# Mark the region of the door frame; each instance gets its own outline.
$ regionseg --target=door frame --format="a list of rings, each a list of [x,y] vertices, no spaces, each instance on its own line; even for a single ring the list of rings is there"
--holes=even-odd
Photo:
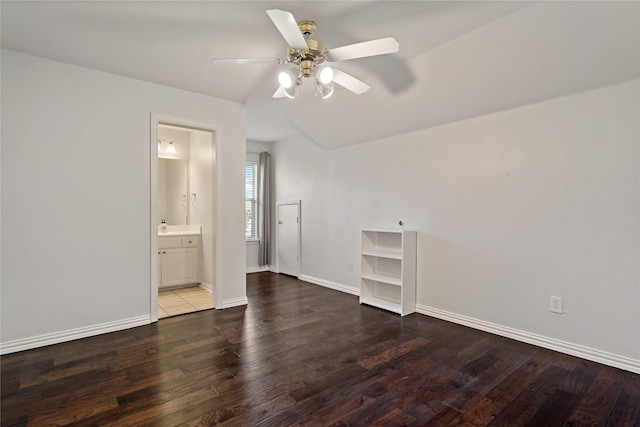
[[[301,200],[291,200],[289,201],[276,201],[276,213],[275,217],[276,227],[276,271],[280,274],[279,257],[279,244],[280,236],[278,224],[277,224],[279,216],[278,215],[279,207],[285,205],[295,205],[297,209],[297,216],[298,220],[297,227],[297,243],[298,269],[298,273],[297,277],[299,278],[302,273],[301,268],[302,264],[301,249]]]
[[[157,205],[158,169],[158,126],[162,124],[204,131],[212,133],[212,146],[214,151],[213,166],[215,170],[214,175],[216,181],[214,186],[215,222],[214,263],[216,263],[215,274],[215,282],[213,286],[213,296],[216,308],[220,308],[220,297],[219,285],[221,281],[221,274],[217,264],[217,260],[222,250],[221,241],[216,234],[222,229],[221,218],[221,204],[217,202],[221,189],[221,145],[219,141],[220,129],[215,125],[151,112],[150,123],[150,153],[150,168],[151,172],[150,181],[150,245],[151,249],[150,256],[150,319],[152,323],[158,321],[158,260],[157,256],[158,246]]]

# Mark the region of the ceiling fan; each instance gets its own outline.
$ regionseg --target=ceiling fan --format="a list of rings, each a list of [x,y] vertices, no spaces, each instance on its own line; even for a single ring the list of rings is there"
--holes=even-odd
[[[279,73],[278,80],[280,85],[274,94],[273,98],[295,98],[304,78],[314,78],[316,86],[316,95],[326,99],[332,95],[334,88],[333,83],[338,84],[356,94],[361,94],[369,90],[370,86],[358,79],[342,71],[326,65],[322,66],[325,61],[334,62],[393,53],[399,51],[399,43],[392,37],[387,37],[330,49],[319,41],[309,38],[317,28],[315,22],[310,20],[303,20],[298,23],[290,12],[277,9],[267,10],[267,13],[289,46],[286,59],[274,58],[265,59],[259,58],[249,59],[214,59],[215,62],[227,62],[239,64],[264,63],[274,62],[281,65],[292,64],[296,67],[291,67]]]

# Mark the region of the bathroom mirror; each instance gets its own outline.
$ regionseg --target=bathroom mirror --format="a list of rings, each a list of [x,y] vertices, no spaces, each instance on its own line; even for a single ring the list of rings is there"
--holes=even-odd
[[[157,197],[158,205],[158,225],[164,219],[168,225],[189,225],[189,202],[188,197],[189,193],[188,182],[188,161],[183,159],[174,159],[158,158],[158,193]]]

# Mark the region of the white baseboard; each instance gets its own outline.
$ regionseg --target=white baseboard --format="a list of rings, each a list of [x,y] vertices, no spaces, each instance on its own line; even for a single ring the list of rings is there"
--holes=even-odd
[[[344,292],[353,295],[359,296],[361,290],[338,283],[301,274],[298,278],[303,281],[336,290]]]
[[[199,287],[204,289],[210,292],[213,292],[213,287],[212,285],[205,282],[200,282],[200,283]]]
[[[246,273],[248,274],[252,273],[268,271],[270,270],[269,266],[257,266],[255,267],[247,267],[246,269]]]
[[[74,340],[78,339],[122,330],[150,324],[151,320],[149,315],[145,315],[132,318],[110,322],[58,332],[0,343],[0,354],[7,354]]]
[[[220,307],[216,307],[216,309],[221,308],[219,309],[224,309],[238,306],[247,305],[248,305],[248,300],[246,296],[245,297],[241,297],[232,299],[224,300],[223,299],[222,304]]]
[[[508,327],[461,315],[432,307],[417,304],[416,307],[418,313],[448,321],[519,341],[578,357],[588,360],[640,374],[640,360],[630,358],[552,338]]]
[[[567,354],[588,360],[640,374],[640,360],[627,357],[548,337],[465,316],[428,306],[416,304],[416,311],[421,314],[441,319],[519,341]],[[359,289],[346,286],[338,283],[301,274],[298,278],[303,281],[358,296],[360,295]]]

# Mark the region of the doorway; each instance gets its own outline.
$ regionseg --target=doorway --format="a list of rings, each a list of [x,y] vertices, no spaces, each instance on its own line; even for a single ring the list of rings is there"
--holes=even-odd
[[[276,217],[277,225],[276,229],[277,253],[277,269],[280,273],[298,277],[300,274],[300,250],[301,246],[300,231],[301,227],[300,212],[300,200],[295,201],[281,202],[276,202]]]
[[[217,274],[216,263],[217,244],[216,233],[220,216],[218,212],[219,205],[216,201],[217,187],[220,183],[217,166],[218,152],[216,137],[216,127],[183,119],[152,114],[151,133],[151,305],[151,320],[215,307]]]

